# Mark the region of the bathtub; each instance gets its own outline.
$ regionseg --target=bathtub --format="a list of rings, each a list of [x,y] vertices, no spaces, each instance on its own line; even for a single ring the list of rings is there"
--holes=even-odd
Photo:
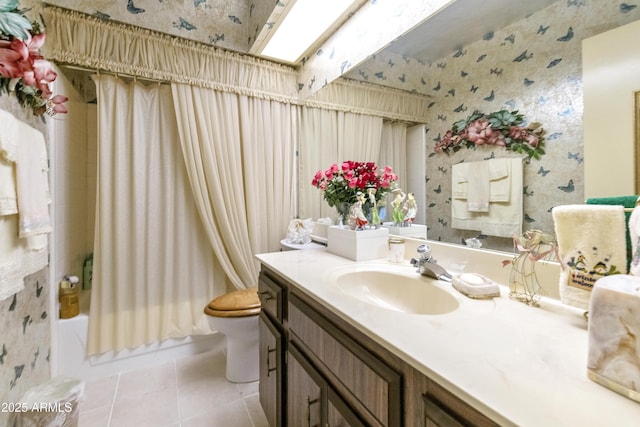
[[[70,319],[57,319],[57,371],[58,375],[63,375],[80,378],[86,381],[93,379],[112,375],[141,367],[146,367],[183,357],[213,350],[219,348],[224,345],[224,336],[218,333],[209,335],[193,336],[176,339],[171,339],[138,347],[132,350],[124,350],[116,352],[110,352],[88,357],[86,353],[88,326],[88,315],[91,290],[80,292],[80,314]]]

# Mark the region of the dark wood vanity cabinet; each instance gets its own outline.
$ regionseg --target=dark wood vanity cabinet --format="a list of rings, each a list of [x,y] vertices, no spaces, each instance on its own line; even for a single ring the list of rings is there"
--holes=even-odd
[[[286,395],[285,393],[286,341],[282,322],[284,318],[285,289],[267,276],[260,275],[259,284],[259,296],[262,308],[259,318],[259,394],[260,402],[271,427],[285,426],[285,419],[284,408]]]
[[[283,403],[283,382],[282,384],[284,361],[284,343],[282,331],[262,312],[259,317],[259,367],[260,371],[259,392],[260,401],[270,426],[283,426],[283,421],[282,407]]]
[[[275,272],[263,266],[259,282],[259,291],[263,309],[260,318],[260,400],[271,427],[353,427],[364,426],[387,427],[414,426],[419,427],[448,426],[497,426],[494,422],[400,359],[382,346],[288,283]]]

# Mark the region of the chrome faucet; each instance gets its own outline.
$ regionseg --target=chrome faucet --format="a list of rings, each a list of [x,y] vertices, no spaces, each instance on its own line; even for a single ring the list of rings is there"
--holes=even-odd
[[[431,253],[431,247],[425,243],[418,246],[417,251],[419,259],[411,258],[411,264],[417,267],[417,272],[422,275],[449,282],[452,282],[452,277],[443,267],[438,264],[436,259],[434,259]]]

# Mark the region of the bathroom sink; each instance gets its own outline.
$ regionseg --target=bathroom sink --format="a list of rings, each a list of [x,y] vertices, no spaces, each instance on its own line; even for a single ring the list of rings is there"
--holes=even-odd
[[[452,285],[438,282],[434,279],[419,275],[413,267],[404,265],[398,266],[371,264],[351,266],[334,270],[327,275],[327,283],[343,293],[366,303],[388,310],[405,313],[427,315],[439,315],[449,313],[456,310],[459,306],[458,300],[452,293],[444,288]]]

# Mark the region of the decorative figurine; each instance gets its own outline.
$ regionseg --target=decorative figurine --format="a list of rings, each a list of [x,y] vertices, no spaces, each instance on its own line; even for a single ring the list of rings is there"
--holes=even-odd
[[[411,226],[414,222],[417,211],[417,203],[412,193],[408,193],[407,198],[404,203],[403,208],[404,216],[403,221],[405,226]]]
[[[350,216],[350,224],[352,229],[359,230],[364,230],[368,223],[369,223],[364,213],[362,206],[365,201],[365,196],[363,192],[358,191],[356,195],[357,201],[353,205],[351,209]],[[351,220],[353,220],[353,224],[351,224]]]
[[[378,228],[381,222],[379,215],[378,206],[375,196],[377,191],[376,187],[369,187],[368,190],[369,201],[371,206],[371,225],[376,229]]]
[[[395,197],[392,203],[393,211],[393,222],[395,226],[402,226],[404,220],[403,203],[406,196],[402,189],[398,188],[393,188],[392,192],[395,196]]]

